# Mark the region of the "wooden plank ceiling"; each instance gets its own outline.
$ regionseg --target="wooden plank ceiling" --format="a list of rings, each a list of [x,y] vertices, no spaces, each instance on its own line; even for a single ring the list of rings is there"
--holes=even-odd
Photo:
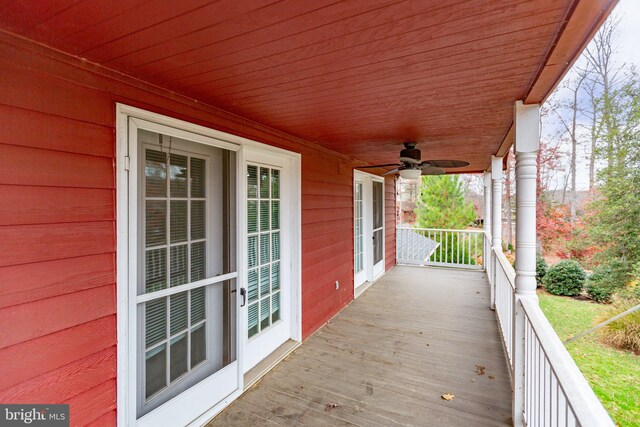
[[[25,37],[310,141],[372,164],[395,162],[403,140],[417,140],[425,158],[455,158],[472,162],[466,171],[481,171],[489,167],[490,157],[511,142],[506,137],[512,122],[512,105],[517,98],[536,103],[545,98],[614,5],[616,0],[345,0],[250,0],[118,0],[59,0],[25,1],[1,0],[0,29]]]

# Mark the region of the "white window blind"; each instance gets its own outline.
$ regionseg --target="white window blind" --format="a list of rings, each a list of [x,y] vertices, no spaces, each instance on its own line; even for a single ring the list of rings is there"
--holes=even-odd
[[[248,271],[247,275],[248,293],[248,337],[250,338],[258,334],[280,319],[280,282],[281,278],[280,261],[281,246],[280,233],[280,170],[257,165],[247,165],[247,218],[248,222],[247,259]]]

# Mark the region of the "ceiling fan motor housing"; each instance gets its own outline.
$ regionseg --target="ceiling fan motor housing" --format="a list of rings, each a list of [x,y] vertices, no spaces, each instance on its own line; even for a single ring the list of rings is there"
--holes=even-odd
[[[416,148],[416,143],[405,143],[405,149],[401,150],[400,155],[400,160],[403,162],[420,163],[421,159],[421,151]]]

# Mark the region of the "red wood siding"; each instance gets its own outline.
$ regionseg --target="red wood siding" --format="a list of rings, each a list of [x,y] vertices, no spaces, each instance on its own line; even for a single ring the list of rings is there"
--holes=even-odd
[[[73,425],[110,425],[115,418],[116,387],[115,178],[115,102],[121,102],[302,153],[302,270],[303,334],[305,338],[353,299],[353,160],[316,145],[104,69],[0,32],[0,182],[0,325],[13,325],[0,336],[0,366],[4,367],[0,383],[0,402],[70,402]],[[392,180],[387,181],[387,268],[395,262],[395,213]],[[340,290],[335,289],[335,280],[340,281]]]

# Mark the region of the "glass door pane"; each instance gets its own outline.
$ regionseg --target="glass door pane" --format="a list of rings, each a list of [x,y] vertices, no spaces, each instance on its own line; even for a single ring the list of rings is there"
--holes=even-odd
[[[235,216],[235,207],[225,195],[232,193],[233,155],[221,149],[193,143],[139,130],[141,174],[140,226],[142,242],[140,249],[141,266],[138,293],[144,299],[138,303],[139,347],[138,416],[142,416],[235,360],[235,281],[217,282],[215,277],[235,270],[232,247],[235,232],[228,227],[230,217]],[[182,286],[198,282],[198,286],[187,289]]]
[[[363,183],[356,181],[354,191],[354,270],[356,274],[360,272],[364,269],[363,240]]]
[[[280,206],[280,170],[256,165],[247,165],[247,235],[247,263],[248,271],[247,276],[248,298],[248,328],[247,333],[250,338],[262,332],[280,319],[280,255],[281,251],[280,238],[280,225],[281,221]]]
[[[383,204],[383,199],[384,195],[383,188],[383,183],[378,181],[372,181],[373,199],[373,245],[374,265],[383,260],[383,223],[384,219]]]

